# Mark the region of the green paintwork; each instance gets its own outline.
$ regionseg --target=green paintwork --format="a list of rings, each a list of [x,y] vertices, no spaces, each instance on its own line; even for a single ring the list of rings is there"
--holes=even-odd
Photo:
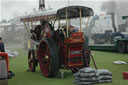
[[[124,20],[128,19],[128,16],[122,16],[123,21]]]

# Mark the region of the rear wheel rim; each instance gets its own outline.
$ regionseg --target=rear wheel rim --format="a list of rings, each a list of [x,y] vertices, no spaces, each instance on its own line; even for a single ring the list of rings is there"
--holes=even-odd
[[[34,64],[34,54],[33,56],[31,49],[29,52],[28,58],[29,70],[32,72],[34,72],[34,67],[35,69]]]
[[[43,42],[41,44],[39,55],[40,53],[40,60],[39,58],[40,63],[40,67],[41,71],[44,76],[48,76],[50,71],[51,71],[51,60],[50,51],[48,47],[47,43]]]

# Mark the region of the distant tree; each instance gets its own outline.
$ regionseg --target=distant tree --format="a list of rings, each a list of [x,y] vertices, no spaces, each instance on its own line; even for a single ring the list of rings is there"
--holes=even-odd
[[[7,23],[7,21],[8,20],[5,19],[1,20],[1,23]]]

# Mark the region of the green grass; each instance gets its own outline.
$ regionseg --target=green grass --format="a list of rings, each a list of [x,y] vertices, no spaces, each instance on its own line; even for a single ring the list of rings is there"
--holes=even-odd
[[[49,78],[43,77],[40,71],[39,66],[37,67],[37,71],[34,73],[25,71],[28,69],[27,58],[27,51],[26,51],[22,49],[14,49],[12,50],[16,50],[21,54],[15,58],[10,59],[9,63],[10,65],[10,70],[11,70],[15,73],[15,77],[11,79],[8,80],[9,85],[74,85],[76,84],[72,83],[73,77],[71,71],[67,71],[64,79],[59,79],[58,77],[54,78]],[[93,51],[94,57],[97,65],[99,69],[108,69],[112,72],[113,76],[113,81],[112,83],[96,84],[97,85],[128,85],[128,80],[124,80],[122,77],[122,72],[124,71],[128,71],[128,65],[117,65],[113,64],[113,61],[116,60],[122,60],[128,62],[128,54],[124,54],[108,52],[100,51]],[[94,67],[92,64],[91,67]]]

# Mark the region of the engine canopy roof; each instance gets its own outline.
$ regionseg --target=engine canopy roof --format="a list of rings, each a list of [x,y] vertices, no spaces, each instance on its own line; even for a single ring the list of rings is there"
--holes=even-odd
[[[91,8],[83,6],[66,6],[68,7],[61,8],[57,10],[44,10],[36,11],[27,15],[22,17],[21,20],[22,21],[26,22],[26,21],[30,22],[28,21],[47,21],[53,19],[66,19],[66,9],[67,11],[67,16],[69,19],[74,18],[79,18],[80,16],[80,8],[81,10],[81,17],[84,17],[93,16],[94,14],[93,10]]]

